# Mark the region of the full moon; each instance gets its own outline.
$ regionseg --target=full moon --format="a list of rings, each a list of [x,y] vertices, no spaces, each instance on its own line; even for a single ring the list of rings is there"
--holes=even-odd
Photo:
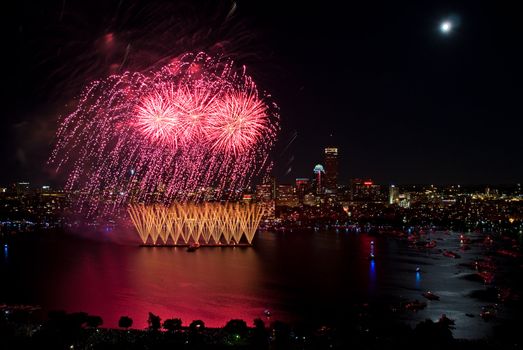
[[[440,24],[440,31],[445,34],[447,34],[451,32],[453,25],[452,27],[452,22],[448,21],[445,21]]]

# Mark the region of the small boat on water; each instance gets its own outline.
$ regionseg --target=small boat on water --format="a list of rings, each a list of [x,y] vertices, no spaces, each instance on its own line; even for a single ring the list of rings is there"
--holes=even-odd
[[[443,255],[448,257],[455,258],[460,258],[460,254],[459,256],[458,254],[451,251],[445,250],[443,253]]]
[[[426,298],[430,300],[439,300],[440,298],[439,296],[430,291],[428,291],[421,294]]]
[[[506,249],[500,249],[496,251],[497,254],[508,257],[517,258],[521,256],[521,253],[517,251]]]
[[[197,243],[191,243],[187,248],[187,252],[193,252],[200,247],[200,244],[196,242]]]
[[[485,284],[490,284],[492,283],[494,279],[494,275],[492,272],[486,271],[481,271],[483,272],[478,272],[478,274],[483,280]]]
[[[480,315],[485,321],[488,321],[495,318],[496,317],[495,312],[496,311],[490,310],[485,310],[481,312]]]
[[[425,248],[432,248],[436,247],[437,243],[435,240],[431,240],[433,241],[430,241],[426,243],[425,244]]]

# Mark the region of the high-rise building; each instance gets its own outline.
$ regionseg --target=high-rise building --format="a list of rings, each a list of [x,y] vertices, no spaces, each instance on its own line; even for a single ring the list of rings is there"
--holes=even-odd
[[[271,184],[262,184],[256,186],[256,190],[255,195],[257,201],[268,201],[273,200],[272,188]]]
[[[301,204],[302,202],[303,204],[304,197],[310,190],[310,182],[309,178],[296,178],[296,193]]]
[[[409,208],[410,206],[410,194],[408,193],[402,193],[404,194],[399,194],[398,197],[397,202],[399,206],[405,208]]]
[[[271,197],[274,201],[275,200],[277,195],[276,190],[277,187],[276,182],[276,178],[272,176],[270,176],[265,179],[263,183],[266,184],[270,185],[271,193]]]
[[[326,147],[324,151],[325,159],[325,182],[324,184],[326,193],[336,193],[337,189],[338,169],[338,147]]]
[[[289,184],[281,184],[277,186],[277,195],[276,206],[283,206],[294,207],[299,205],[298,197],[295,190],[294,186]]]
[[[325,172],[324,168],[321,164],[317,164],[314,168],[313,171],[315,175],[315,184],[316,194],[320,195],[323,194],[323,183],[322,183]]]
[[[304,197],[303,204],[309,206],[316,206],[321,204],[321,197],[312,193],[306,193]]]
[[[394,185],[390,185],[389,190],[389,204],[395,204],[398,202],[399,196],[399,188]]]
[[[370,179],[350,179],[350,201],[367,202],[379,202],[387,200],[383,197],[381,191],[381,186],[376,184]]]
[[[268,183],[261,184],[256,186],[255,198],[258,203],[264,208],[264,220],[273,220],[275,216],[275,208],[274,185],[274,181],[267,181]]]
[[[26,194],[29,192],[30,186],[29,182],[19,182],[15,184],[14,183],[14,188],[17,195],[21,195]]]

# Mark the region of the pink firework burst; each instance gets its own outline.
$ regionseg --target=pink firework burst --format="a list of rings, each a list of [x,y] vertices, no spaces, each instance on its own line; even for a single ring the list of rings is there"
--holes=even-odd
[[[221,152],[230,153],[237,155],[244,152],[257,144],[258,142],[268,130],[269,119],[267,113],[268,108],[264,102],[258,98],[256,94],[251,91],[243,92],[234,92],[224,95],[217,105],[210,119],[208,128],[210,141],[213,149]]]
[[[214,107],[216,96],[216,92],[211,89],[201,86],[191,88],[186,86],[178,89],[172,101],[178,113],[179,123],[179,132],[181,137],[186,143],[202,141],[206,136],[207,129],[209,121],[209,117]]]
[[[178,144],[179,120],[180,119],[176,109],[171,102],[172,98],[169,93],[160,92],[156,92],[146,97],[136,106],[136,127],[146,136],[152,141],[157,141],[163,144],[172,144],[176,146]]]

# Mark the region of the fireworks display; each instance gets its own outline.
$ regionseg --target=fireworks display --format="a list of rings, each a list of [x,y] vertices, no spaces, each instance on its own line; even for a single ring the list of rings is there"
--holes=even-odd
[[[128,210],[131,219],[144,245],[149,242],[156,245],[169,244],[187,244],[191,241],[206,244],[239,244],[244,236],[247,243],[251,244],[263,214],[263,207],[256,205],[242,205],[238,203],[230,203],[226,204],[214,203],[196,204],[176,203],[168,207],[161,205],[151,205],[147,206],[142,204],[131,205]]]
[[[127,72],[91,83],[82,92],[75,110],[64,118],[57,133],[57,142],[49,161],[54,168],[67,174],[66,189],[78,194],[78,210],[91,214],[98,212],[109,212],[131,202],[168,204],[174,201],[199,201],[212,194],[215,198],[233,199],[239,196],[242,189],[254,179],[265,174],[270,165],[269,153],[273,146],[279,127],[277,108],[268,95],[259,92],[253,79],[245,73],[245,68],[236,68],[233,60],[210,56],[201,52],[186,54],[155,70],[145,73]]]

